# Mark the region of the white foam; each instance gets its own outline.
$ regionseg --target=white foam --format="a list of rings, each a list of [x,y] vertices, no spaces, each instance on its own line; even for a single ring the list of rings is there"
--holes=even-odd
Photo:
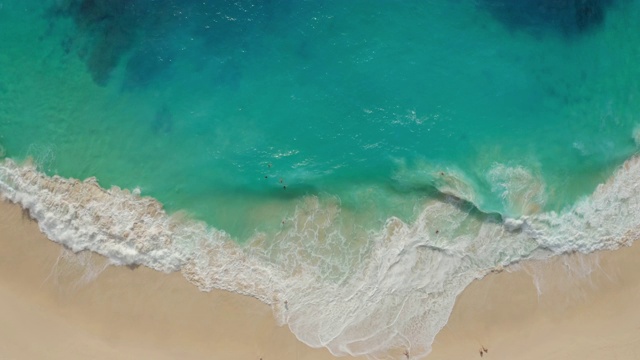
[[[140,197],[138,191],[131,192],[115,187],[107,190],[100,187],[94,177],[84,181],[46,176],[30,165],[19,166],[10,160],[5,160],[0,167],[0,190],[3,196],[29,210],[30,215],[37,220],[40,228],[49,238],[68,247],[75,252],[91,250],[109,258],[113,264],[120,265],[140,264],[163,272],[182,271],[185,276],[204,290],[215,288],[228,289],[256,297],[268,303],[272,302],[272,295],[277,292],[277,286],[270,283],[271,274],[268,265],[248,256],[228,238],[224,232],[208,228],[205,224],[184,218],[179,215],[169,216],[155,199]],[[236,272],[232,284],[220,279],[221,274]]]
[[[51,281],[61,289],[62,285],[66,283],[70,290],[74,290],[79,287],[93,281],[107,268],[109,264],[104,257],[100,257],[94,253],[89,251],[84,251],[79,253],[75,253],[64,247],[60,249],[60,254],[53,265],[49,275],[44,281]],[[61,280],[67,277],[67,281]]]
[[[18,165],[8,159],[0,163],[0,193],[29,210],[47,237],[76,251],[91,250],[106,256],[115,264],[140,264],[162,271],[181,271],[187,279],[203,290],[219,288],[253,296],[271,305],[278,321],[289,326],[299,339],[314,347],[327,347],[332,353],[383,357],[389,348],[408,348],[415,359],[427,355],[433,339],[446,322],[457,296],[473,280],[526,258],[547,258],[553,254],[590,251],[627,245],[638,237],[640,229],[640,161],[632,158],[607,183],[598,187],[594,194],[561,213],[541,213],[503,221],[470,208],[467,202],[453,200],[424,202],[422,210],[413,222],[406,223],[392,216],[379,231],[365,232],[349,226],[338,199],[324,201],[312,196],[304,198],[278,234],[271,237],[260,233],[246,246],[238,246],[223,232],[179,215],[168,216],[157,201],[116,187],[104,190],[92,178],[84,181],[45,176],[29,165]],[[533,178],[516,169],[515,185],[509,183],[509,177],[504,177],[502,188],[510,191],[507,198],[516,205],[540,196],[519,185],[523,181],[530,183]]]
[[[393,177],[394,181],[402,187],[412,187],[419,188],[427,185],[433,187],[443,194],[452,196],[476,204],[480,204],[484,201],[475,187],[474,182],[469,179],[462,170],[454,166],[441,166],[424,161],[422,161],[413,166],[407,166],[403,160],[396,160],[397,170]]]
[[[530,171],[521,166],[510,167],[498,163],[494,163],[489,170],[486,175],[488,183],[491,184],[492,192],[496,193],[502,199],[504,208],[509,214],[527,215],[539,212],[544,206],[546,199],[545,185],[540,176],[536,176]]]
[[[632,133],[632,137],[636,146],[640,146],[640,125],[636,125],[633,130]]]

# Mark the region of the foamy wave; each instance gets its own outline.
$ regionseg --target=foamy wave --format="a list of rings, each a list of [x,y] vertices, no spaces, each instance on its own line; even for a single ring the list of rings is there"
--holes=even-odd
[[[458,294],[473,280],[526,258],[544,258],[564,252],[587,252],[629,244],[639,236],[640,160],[631,159],[590,197],[561,213],[540,213],[516,219],[504,219],[483,213],[468,202],[452,198],[426,201],[416,219],[408,224],[392,216],[379,231],[363,231],[349,223],[349,214],[343,213],[339,199],[308,197],[301,200],[295,212],[276,235],[259,234],[246,246],[238,246],[223,232],[176,214],[170,217],[157,201],[116,187],[101,189],[94,178],[83,181],[45,176],[29,165],[18,165],[8,159],[0,164],[0,190],[5,197],[29,210],[47,237],[76,251],[91,250],[106,256],[117,264],[141,264],[162,271],[181,271],[188,280],[203,290],[220,288],[256,297],[271,305],[278,321],[289,326],[299,339],[313,347],[326,347],[335,355],[368,355],[382,358],[389,349],[407,348],[415,359],[427,355],[433,339],[446,322]],[[495,168],[508,201],[514,204],[529,204],[532,199],[541,199],[540,188],[528,188],[535,179],[524,169]]]
[[[560,213],[552,212],[541,214],[534,218],[537,230],[542,236],[538,236],[538,241],[542,247],[546,248],[556,253],[563,253],[576,251],[587,253],[602,249],[613,249],[623,245],[628,245],[640,237],[640,180],[640,157],[636,157],[626,161],[623,165],[606,183],[599,185],[591,196],[580,201],[573,207]]]
[[[633,130],[632,133],[632,137],[636,146],[640,146],[640,125],[636,125]]]
[[[521,166],[509,167],[495,162],[489,170],[486,176],[488,181],[492,188],[492,192],[498,194],[503,201],[504,209],[511,214],[530,215],[540,212],[546,202],[546,195],[544,182],[530,171]]]
[[[144,265],[163,272],[182,271],[186,278],[204,290],[215,288],[227,289],[256,297],[270,304],[278,288],[270,281],[273,270],[248,255],[231,241],[226,233],[208,227],[203,223],[186,219],[178,214],[171,216],[167,215],[157,200],[139,195],[139,191],[132,192],[115,187],[107,190],[100,187],[94,177],[82,181],[57,177],[48,177],[29,165],[20,166],[9,160],[5,160],[0,167],[0,190],[5,198],[29,210],[30,215],[37,220],[40,228],[49,238],[66,246],[76,252],[91,250],[107,257],[116,265]],[[232,284],[224,276],[235,279]]]
[[[396,183],[402,187],[417,188],[425,187],[425,185],[432,186],[442,194],[449,195],[476,204],[481,204],[483,200],[473,181],[468,178],[465,173],[456,167],[448,166],[440,166],[426,162],[422,162],[412,167],[407,166],[401,159],[396,162],[398,169],[393,177]]]

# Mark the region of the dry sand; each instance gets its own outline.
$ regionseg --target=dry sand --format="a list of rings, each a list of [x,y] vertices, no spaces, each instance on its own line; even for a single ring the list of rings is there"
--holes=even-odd
[[[0,360],[37,359],[257,359],[301,359],[310,360],[335,359],[326,349],[313,349],[298,341],[288,328],[276,325],[269,307],[255,299],[222,291],[203,293],[177,273],[165,274],[142,267],[134,269],[110,266],[105,268],[103,257],[88,253],[77,256],[48,240],[40,233],[36,223],[28,218],[18,206],[0,201]]]
[[[334,359],[325,349],[312,349],[299,342],[287,328],[276,326],[269,307],[254,299],[221,291],[202,293],[177,274],[163,274],[145,268],[105,267],[102,257],[90,254],[72,255],[42,235],[35,224],[18,206],[0,202],[0,359],[280,359]],[[480,359],[479,350],[484,345],[489,351],[483,359],[640,359],[640,245],[615,251],[557,258],[547,264],[525,263],[521,270],[490,275],[467,288],[459,298],[449,323],[438,336],[428,360],[451,359]],[[594,269],[592,276],[576,280],[576,272],[566,271],[570,268]],[[541,280],[542,295],[538,296],[531,273]],[[403,351],[397,350],[395,358],[404,359]]]

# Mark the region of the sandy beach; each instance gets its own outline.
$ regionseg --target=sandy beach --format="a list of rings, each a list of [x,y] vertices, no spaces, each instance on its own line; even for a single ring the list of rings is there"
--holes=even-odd
[[[317,360],[334,358],[327,350],[310,348],[297,340],[287,328],[276,325],[269,307],[255,299],[222,291],[203,293],[177,273],[165,274],[142,267],[131,269],[124,267],[105,266],[104,258],[91,254],[71,255],[61,246],[46,239],[40,232],[37,225],[16,205],[0,202],[0,329],[0,359],[252,359],[300,359]]]
[[[41,234],[36,224],[16,205],[0,201],[0,323],[0,359],[261,359],[334,359],[326,349],[312,349],[297,340],[288,328],[276,326],[269,307],[254,299],[222,291],[200,292],[178,274],[164,274],[142,267],[134,268],[106,266],[104,258],[91,254],[73,255]],[[482,346],[488,350],[481,358],[495,359],[637,359],[640,355],[640,272],[640,247],[634,246],[616,251],[559,257],[547,263],[525,263],[507,271],[490,275],[468,287],[459,298],[449,322],[437,337],[428,359],[479,359]],[[402,349],[393,352],[393,358],[403,359]],[[586,269],[593,270],[588,277],[577,276]],[[538,294],[534,279],[542,293]]]
[[[483,347],[489,351],[482,357],[486,359],[554,359],[561,360],[582,359],[640,359],[640,353],[640,250],[637,244],[613,251],[605,251],[585,255],[579,254],[557,257],[545,263],[526,262],[512,271],[493,274],[473,283],[459,296],[449,322],[436,338],[429,360],[458,359],[480,359],[479,350]],[[536,280],[541,293],[537,291]]]

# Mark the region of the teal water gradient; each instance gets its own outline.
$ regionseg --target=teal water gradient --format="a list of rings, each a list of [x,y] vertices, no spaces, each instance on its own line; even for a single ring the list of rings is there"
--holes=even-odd
[[[517,28],[474,2],[326,2],[222,3],[212,6],[167,1],[113,2],[105,8],[86,9],[88,1],[46,2],[29,0],[5,2],[0,9],[0,142],[7,157],[22,159],[30,156],[49,174],[80,178],[96,176],[102,186],[141,187],[142,193],[159,199],[170,211],[184,210],[243,241],[256,231],[273,231],[293,212],[298,198],[310,194],[340,198],[342,208],[360,220],[354,227],[374,228],[391,215],[410,220],[420,198],[440,195],[444,175],[460,178],[475,195],[469,198],[480,210],[515,216],[523,211],[505,203],[499,179],[490,175],[498,163],[511,168],[523,167],[532,175],[528,187],[544,184],[543,209],[560,209],[587,194],[637,149],[633,136],[640,112],[640,34],[637,30],[640,6],[636,0],[607,5],[603,22],[578,34],[551,28]]]

